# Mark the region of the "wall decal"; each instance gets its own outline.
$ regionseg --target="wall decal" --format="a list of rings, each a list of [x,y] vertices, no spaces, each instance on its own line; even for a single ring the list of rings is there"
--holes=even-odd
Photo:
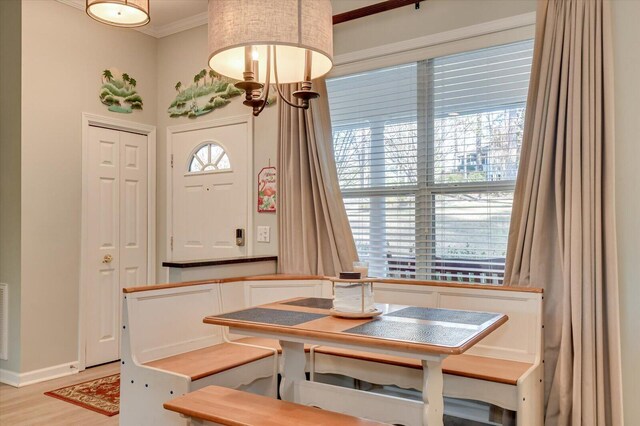
[[[121,78],[115,78],[120,73],[114,68],[110,69],[105,69],[102,73],[102,85],[100,90],[99,99],[103,104],[108,106],[109,111],[120,113],[130,113],[134,110],[143,110],[143,101],[136,89],[137,81],[127,73],[120,74]]]
[[[276,212],[276,189],[277,181],[276,168],[271,166],[262,169],[258,175],[258,212]]]
[[[214,110],[230,103],[232,98],[242,95],[244,91],[237,89],[234,85],[237,81],[225,77],[212,70],[203,69],[193,77],[193,83],[186,87],[182,81],[178,81],[174,87],[177,93],[168,110],[170,117],[179,117],[184,116],[194,119],[199,116],[207,114]],[[269,97],[267,106],[273,105],[276,101],[276,96]]]

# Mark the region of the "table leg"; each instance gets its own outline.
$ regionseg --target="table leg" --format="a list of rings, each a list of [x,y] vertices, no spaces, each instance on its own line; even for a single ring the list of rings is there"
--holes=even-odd
[[[306,380],[305,371],[305,366],[306,360],[303,343],[292,342],[280,340],[280,344],[282,348],[283,362],[282,380],[280,386],[280,395],[283,400],[295,402],[294,391],[294,383],[297,381],[302,381]]]
[[[441,360],[422,360],[423,372],[423,388],[422,392],[424,405],[423,410],[423,425],[434,426],[443,426],[444,403],[443,396],[443,377]]]

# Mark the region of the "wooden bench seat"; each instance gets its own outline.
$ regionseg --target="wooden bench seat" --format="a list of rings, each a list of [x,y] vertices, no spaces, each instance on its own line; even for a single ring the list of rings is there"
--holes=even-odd
[[[385,423],[382,423],[284,401],[227,388],[215,386],[209,386],[179,397],[163,404],[165,409],[190,417],[195,424],[199,421],[214,422],[221,425],[238,426],[329,426],[342,425],[365,426],[379,426]]]
[[[194,381],[256,361],[265,358],[273,356],[273,351],[232,343],[222,343],[208,347],[148,362],[143,365],[181,374],[188,376]],[[237,343],[244,343],[255,344],[250,341],[254,339],[239,339]]]
[[[518,379],[523,376],[534,364],[472,355],[451,355],[444,360],[442,365],[443,373],[459,376],[513,385],[517,384]],[[373,353],[321,346],[316,348],[315,353],[380,363],[422,370],[421,360]]]
[[[188,376],[194,381],[274,355],[272,351],[246,345],[254,345],[274,349],[281,353],[282,351],[278,341],[264,338],[243,338],[233,341],[236,343],[224,343],[144,363],[143,365],[177,373]],[[305,351],[310,352],[310,346],[305,344]]]

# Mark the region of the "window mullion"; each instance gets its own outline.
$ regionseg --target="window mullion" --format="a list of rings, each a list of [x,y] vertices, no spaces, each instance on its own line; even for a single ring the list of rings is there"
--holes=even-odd
[[[456,184],[443,184],[431,185],[429,188],[432,193],[437,194],[470,193],[487,192],[492,192],[513,191],[515,187],[515,182],[494,181],[496,182],[471,182]]]
[[[432,196],[429,191],[429,186],[433,181],[433,168],[428,166],[433,163],[433,148],[434,140],[433,111],[434,107],[433,96],[433,60],[425,60],[418,62],[417,70],[417,136],[418,140],[417,147],[417,175],[418,189],[416,195],[416,221],[415,238],[416,260],[415,266],[417,279],[428,279],[428,265],[432,265],[430,261],[433,256],[433,245],[429,242],[434,239],[429,237],[433,231],[433,225]]]
[[[383,196],[393,196],[414,195],[418,190],[417,186],[404,186],[400,187],[393,187],[371,188],[350,188],[341,191],[343,197],[353,197],[351,198],[360,197]]]
[[[386,170],[384,156],[379,154],[384,152],[384,121],[375,121],[371,122],[370,135],[369,155],[372,175],[372,186],[377,187],[384,187]],[[386,198],[383,196],[372,196],[370,199],[371,207],[369,215],[371,224],[373,225],[369,231],[370,245],[371,253],[384,253],[386,249],[386,213],[385,202]],[[375,255],[369,261],[370,272],[376,276],[387,276],[387,268],[385,262]]]

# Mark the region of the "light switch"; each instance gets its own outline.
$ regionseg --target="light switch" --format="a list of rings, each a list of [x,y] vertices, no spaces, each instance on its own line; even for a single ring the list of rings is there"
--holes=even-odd
[[[270,227],[268,226],[258,226],[257,229],[257,240],[258,242],[269,243],[270,241]]]

